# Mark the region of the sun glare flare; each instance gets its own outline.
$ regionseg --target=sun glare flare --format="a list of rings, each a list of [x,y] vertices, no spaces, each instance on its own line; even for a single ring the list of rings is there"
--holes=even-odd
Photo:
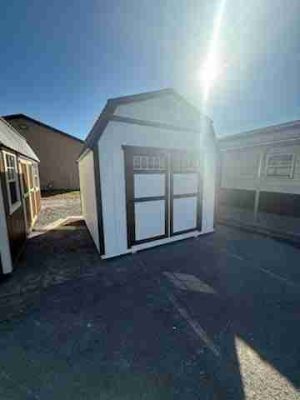
[[[198,79],[200,80],[203,90],[203,98],[205,104],[208,100],[209,96],[213,84],[217,81],[221,74],[223,69],[223,65],[220,54],[219,43],[220,32],[225,6],[226,0],[221,0],[218,8],[216,16],[214,21],[211,41],[207,57],[200,70],[198,75]]]

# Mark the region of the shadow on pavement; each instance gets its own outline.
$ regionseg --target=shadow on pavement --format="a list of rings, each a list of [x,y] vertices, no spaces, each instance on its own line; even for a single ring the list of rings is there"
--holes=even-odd
[[[238,400],[256,398],[296,399],[294,388],[299,385],[299,287],[271,277],[262,270],[259,262],[262,258],[254,252],[258,245],[251,235],[240,234],[233,230],[221,230],[215,235],[176,243],[105,262],[101,261],[82,222],[73,222],[62,228],[32,238],[18,269],[28,268],[28,275],[34,276],[43,288],[33,309],[18,320],[3,322],[0,326],[0,394],[12,399],[27,398],[122,399],[169,399],[206,400],[225,399]],[[192,286],[188,290],[173,283],[164,272],[188,274],[214,290],[215,294]],[[288,259],[287,269],[297,254],[279,244],[280,260],[274,270],[277,275],[280,263]],[[273,244],[265,241],[265,252],[273,252]],[[219,355],[212,351],[210,342],[217,348]],[[272,256],[264,254],[264,260],[273,260]],[[244,247],[248,239],[247,252]]]

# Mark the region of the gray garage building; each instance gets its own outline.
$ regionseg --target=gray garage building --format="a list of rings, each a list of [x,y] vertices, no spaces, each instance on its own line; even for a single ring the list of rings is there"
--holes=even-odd
[[[23,114],[8,115],[4,117],[14,128],[18,130],[35,152],[40,160],[40,181],[42,190],[75,190],[79,189],[79,176],[78,172],[77,159],[83,147],[83,141],[42,122]]]
[[[220,163],[220,184],[218,192],[218,218],[222,221],[254,228],[271,233],[277,236],[282,236],[300,240],[300,120],[255,130],[219,139]]]

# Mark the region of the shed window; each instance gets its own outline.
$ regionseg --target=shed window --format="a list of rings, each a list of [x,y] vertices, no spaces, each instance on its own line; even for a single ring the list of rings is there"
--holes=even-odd
[[[18,173],[16,155],[10,153],[4,152],[4,158],[5,170],[7,189],[8,193],[9,209],[11,215],[20,205],[20,194],[18,178]]]
[[[146,155],[148,156],[134,156],[133,159],[133,169],[136,170],[165,170],[166,166],[165,157],[163,156],[150,156]]]
[[[292,178],[293,176],[294,155],[292,154],[278,154],[274,155],[269,155],[267,159],[266,168],[266,175],[268,176],[281,177],[285,177]]]
[[[176,152],[173,156],[172,163],[172,167],[173,171],[180,172],[184,172],[197,171],[199,168],[199,159],[195,156],[183,154],[176,154]]]

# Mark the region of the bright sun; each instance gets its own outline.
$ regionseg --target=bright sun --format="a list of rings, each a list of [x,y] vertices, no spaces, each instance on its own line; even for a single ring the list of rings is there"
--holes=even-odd
[[[211,87],[213,84],[219,77],[222,71],[220,59],[216,56],[210,56],[203,66],[202,67],[199,73],[199,79],[204,87]]]

